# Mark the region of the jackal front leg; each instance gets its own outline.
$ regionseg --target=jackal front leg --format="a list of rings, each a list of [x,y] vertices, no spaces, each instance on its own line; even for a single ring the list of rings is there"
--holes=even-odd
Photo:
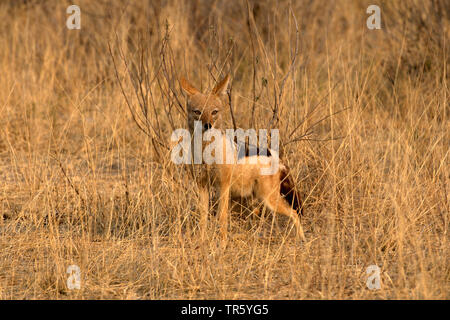
[[[199,223],[201,239],[205,239],[205,237],[207,229],[207,225],[209,209],[209,191],[207,187],[202,186],[199,190],[199,199],[200,219],[200,223]]]
[[[223,175],[221,178],[219,191],[220,191],[219,195],[219,199],[218,218],[222,237],[225,239],[227,238],[228,223],[228,219],[229,201],[230,197],[231,177],[227,175]]]

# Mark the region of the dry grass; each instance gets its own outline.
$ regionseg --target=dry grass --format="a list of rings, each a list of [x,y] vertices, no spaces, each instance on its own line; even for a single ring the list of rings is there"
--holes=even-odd
[[[295,51],[295,22],[287,0],[249,2],[254,19],[249,20],[246,1],[138,1],[127,6],[124,1],[100,1],[80,0],[82,30],[68,30],[65,25],[69,1],[10,1],[0,3],[0,299],[164,299],[199,298],[204,299],[446,299],[450,298],[449,241],[449,96],[448,81],[450,5],[445,1],[380,1],[382,30],[367,30],[365,11],[372,1],[292,1],[292,10],[299,24],[299,55],[280,96],[282,79],[288,70]],[[295,176],[305,200],[306,215],[303,221],[307,242],[301,243],[291,234],[289,221],[267,212],[262,219],[247,214],[253,204],[235,202],[227,248],[221,248],[213,214],[207,244],[198,241],[197,191],[183,168],[171,165],[169,153],[150,139],[158,136],[168,142],[173,127],[184,127],[184,117],[166,86],[171,83],[180,100],[179,87],[172,79],[184,75],[203,88],[211,87],[222,71],[233,75],[232,104],[238,126],[267,128],[276,105],[285,157]],[[156,129],[151,138],[142,133],[134,123],[116,78],[112,57],[116,61],[118,76],[133,107],[139,105],[133,87],[123,62],[138,62],[140,47],[145,53],[146,72],[156,81],[142,85],[151,92],[149,121]],[[366,267],[375,264],[381,267],[382,289],[372,291],[366,288]],[[73,263],[81,267],[81,290],[66,289],[66,268]],[[314,127],[307,140],[291,141],[326,116]],[[175,65],[173,69],[157,69],[164,56]]]

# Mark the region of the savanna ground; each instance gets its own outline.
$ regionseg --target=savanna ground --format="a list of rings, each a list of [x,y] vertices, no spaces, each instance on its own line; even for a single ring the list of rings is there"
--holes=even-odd
[[[444,0],[428,1],[256,1],[104,1],[80,0],[81,30],[66,29],[68,1],[4,1],[0,5],[0,299],[369,299],[448,299],[450,295],[449,244],[449,95],[448,80],[450,3]],[[228,124],[244,128],[280,128],[283,157],[291,169],[304,200],[305,215],[302,221],[307,241],[296,240],[289,221],[262,209],[262,218],[249,213],[259,203],[234,201],[227,247],[221,245],[213,209],[206,243],[198,238],[197,190],[186,169],[170,162],[170,136],[174,128],[185,127],[184,98],[177,79],[183,75],[202,89],[209,89],[227,72],[233,76],[228,98],[234,117],[227,108]],[[381,7],[381,30],[368,30],[366,8],[373,3]],[[368,290],[366,268],[372,264],[381,268],[381,289]],[[68,265],[79,265],[81,272],[81,290],[67,289]]]

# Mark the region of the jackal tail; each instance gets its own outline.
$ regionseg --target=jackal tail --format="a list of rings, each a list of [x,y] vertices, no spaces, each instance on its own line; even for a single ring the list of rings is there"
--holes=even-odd
[[[292,176],[288,167],[282,166],[280,172],[280,192],[284,197],[291,207],[296,210],[299,215],[303,215],[303,207],[299,193],[296,189],[294,181]]]

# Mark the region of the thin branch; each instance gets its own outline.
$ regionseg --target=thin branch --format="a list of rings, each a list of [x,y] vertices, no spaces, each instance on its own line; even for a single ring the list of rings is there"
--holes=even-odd
[[[324,95],[321,99],[312,109],[298,125],[290,132],[289,136],[292,136],[300,127],[314,112],[317,108],[325,99],[331,92],[333,90],[337,87],[338,84],[340,84],[340,80],[339,82],[335,82],[337,83],[328,91],[326,95]]]

